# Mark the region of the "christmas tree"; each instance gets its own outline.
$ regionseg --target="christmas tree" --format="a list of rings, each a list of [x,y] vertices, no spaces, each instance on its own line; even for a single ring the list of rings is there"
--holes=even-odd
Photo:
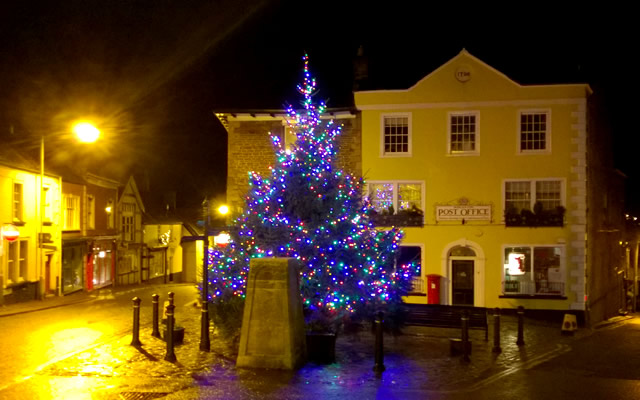
[[[257,257],[295,257],[302,263],[301,291],[306,312],[317,311],[334,315],[357,312],[361,315],[366,315],[391,304],[399,304],[410,288],[413,265],[395,265],[402,233],[396,229],[378,231],[369,220],[370,204],[362,195],[363,183],[361,179],[334,169],[332,163],[336,153],[334,143],[342,128],[332,121],[322,122],[321,116],[325,110],[325,104],[313,102],[316,84],[309,71],[309,58],[304,55],[304,79],[298,90],[303,98],[303,111],[299,112],[289,105],[287,110],[289,127],[295,132],[297,139],[293,147],[287,150],[278,136],[271,135],[277,160],[268,178],[255,173],[249,173],[250,188],[246,196],[245,208],[232,227],[230,244],[224,249],[210,252],[209,293],[214,303],[227,301],[235,296],[244,297],[250,259]]]

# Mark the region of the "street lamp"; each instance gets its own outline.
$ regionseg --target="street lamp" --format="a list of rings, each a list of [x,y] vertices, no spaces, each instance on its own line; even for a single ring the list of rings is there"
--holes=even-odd
[[[203,202],[204,237],[203,240],[203,258],[202,281],[202,298],[201,321],[201,331],[200,350],[206,351],[210,351],[209,326],[208,297],[208,257],[210,218],[209,200],[205,198]],[[229,212],[227,205],[222,205],[217,208],[218,213],[224,216]]]
[[[44,279],[43,274],[45,269],[44,260],[44,210],[44,181],[45,159],[45,142],[44,135],[41,135],[40,148],[40,191],[38,208],[39,212],[39,231],[37,235],[38,249],[37,255],[40,259],[36,262],[39,268],[39,277],[38,298],[44,299]],[[78,140],[84,143],[93,143],[99,138],[100,132],[93,124],[88,121],[78,121],[73,125],[72,130]]]

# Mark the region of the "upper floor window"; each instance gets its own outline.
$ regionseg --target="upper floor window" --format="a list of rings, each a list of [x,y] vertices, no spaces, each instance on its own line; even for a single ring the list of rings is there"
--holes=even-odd
[[[14,182],[13,187],[13,195],[12,210],[12,214],[13,222],[23,222],[23,206],[24,208],[23,199],[23,184],[19,182]]]
[[[406,113],[396,114],[395,113],[382,115],[382,121],[381,156],[407,156],[411,155],[411,115]]]
[[[114,213],[114,203],[112,199],[109,199],[105,208],[105,212],[107,213],[107,228],[109,229],[113,229],[114,227],[114,220],[115,222]]]
[[[79,196],[69,195],[71,194],[64,194],[63,197],[63,230],[80,230],[80,200]]]
[[[126,241],[133,241],[135,237],[135,204],[131,203],[122,203],[122,210],[121,208],[122,216],[121,218],[122,226],[121,226],[123,238]]]
[[[550,150],[550,111],[535,111],[521,111],[519,125],[519,152],[524,153],[533,153],[546,152]]]
[[[122,226],[123,240],[128,241],[133,241],[134,239],[134,217],[132,216],[122,216]]]
[[[520,225],[529,226],[562,226],[564,214],[563,200],[564,196],[563,180],[559,179],[533,179],[531,180],[517,180],[505,181],[504,190],[504,195],[505,203],[504,207],[505,213],[505,221],[507,225],[516,226]]]
[[[44,203],[43,205],[44,209],[43,218],[44,222],[51,223],[53,219],[52,210],[52,196],[53,194],[51,188],[48,186],[43,186],[43,199]]]
[[[368,185],[368,197],[373,207],[373,211],[371,216],[375,223],[381,226],[388,226],[392,225],[405,226],[421,226],[423,223],[423,184],[420,182],[370,182]]]
[[[91,230],[95,229],[95,199],[93,195],[88,195],[87,198],[87,229],[91,229]]]
[[[479,153],[479,112],[471,111],[467,112],[453,112],[449,113],[449,120],[448,127],[449,131],[448,140],[448,153],[456,155],[471,155]]]

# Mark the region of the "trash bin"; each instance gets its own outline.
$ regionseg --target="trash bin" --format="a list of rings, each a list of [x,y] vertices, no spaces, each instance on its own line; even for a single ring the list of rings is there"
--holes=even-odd
[[[440,304],[440,294],[441,276],[437,274],[431,274],[427,276],[427,296],[428,304]]]

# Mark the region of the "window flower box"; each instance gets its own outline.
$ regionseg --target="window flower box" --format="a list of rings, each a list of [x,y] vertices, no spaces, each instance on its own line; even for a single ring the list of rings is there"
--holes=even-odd
[[[370,215],[371,221],[377,226],[385,226],[421,227],[424,226],[424,216],[422,210],[415,208],[407,210],[401,210],[396,213],[387,212],[379,213],[372,211]]]
[[[525,209],[520,211],[520,213],[514,210],[510,210],[505,213],[505,225],[509,227],[560,227],[564,226],[564,221],[565,207],[560,206],[553,210],[543,210],[538,208],[535,213]]]

